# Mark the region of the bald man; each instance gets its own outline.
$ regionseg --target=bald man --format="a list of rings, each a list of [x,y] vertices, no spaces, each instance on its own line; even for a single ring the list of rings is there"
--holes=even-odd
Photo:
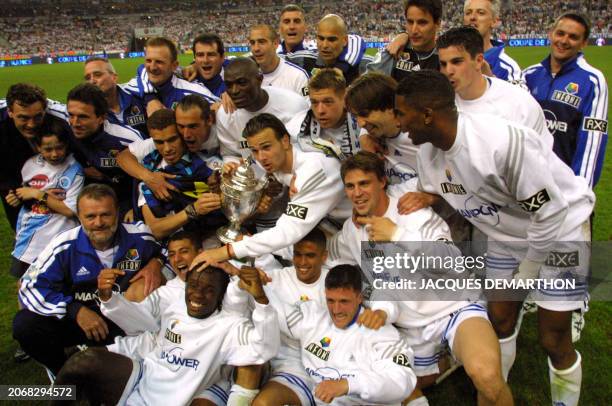
[[[367,63],[371,62],[371,58],[364,53],[366,49],[364,40],[360,37],[353,35],[348,36],[348,30],[345,22],[340,16],[333,14],[328,14],[318,22],[316,38],[318,50],[304,51],[287,56],[287,59],[302,67],[311,75],[318,69],[329,67],[334,67],[339,69],[343,72],[346,82],[350,84],[356,78],[365,71]]]
[[[262,85],[283,88],[294,92],[303,96],[305,95],[309,77],[305,70],[298,66],[278,56],[276,49],[278,48],[280,39],[277,33],[270,25],[263,24],[252,26],[248,38],[252,56],[258,65],[263,75]]]

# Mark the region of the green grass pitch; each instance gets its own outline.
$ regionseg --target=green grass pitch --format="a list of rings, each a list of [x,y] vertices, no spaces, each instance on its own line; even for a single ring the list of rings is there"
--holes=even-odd
[[[593,302],[586,318],[586,327],[577,346],[583,357],[583,379],[581,405],[594,405],[607,404],[612,392],[612,356],[610,352],[612,345],[612,304],[605,302]],[[47,384],[48,380],[41,367],[32,361],[22,364],[15,364],[12,358],[15,348],[11,333],[12,318],[16,311],[16,283],[8,273],[13,240],[12,232],[6,222],[0,221],[0,335],[0,384]],[[517,405],[550,405],[548,370],[545,355],[537,344],[536,315],[527,315],[518,342],[517,358],[510,376],[510,383]],[[9,86],[17,82],[31,82],[42,86],[47,92],[49,97],[64,102],[68,90],[82,80],[83,68],[81,63],[50,65],[38,65],[0,69],[0,97],[4,97]],[[597,199],[594,241],[612,241],[612,152],[608,152],[599,184],[596,189]],[[431,405],[475,405],[474,389],[464,373],[460,371],[454,374],[440,385],[426,391]],[[612,56],[612,47],[588,47],[585,52],[588,61],[603,72],[607,79],[612,77],[612,66],[609,62]],[[508,52],[524,68],[543,59],[548,52],[548,48],[508,48]],[[142,59],[113,60],[121,81],[127,81],[133,76],[137,65],[142,63]],[[191,59],[189,55],[182,55],[181,64],[189,63]]]

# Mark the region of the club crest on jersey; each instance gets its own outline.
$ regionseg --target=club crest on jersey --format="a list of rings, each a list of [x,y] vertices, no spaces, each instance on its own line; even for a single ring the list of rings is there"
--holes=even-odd
[[[327,361],[329,357],[330,353],[329,351],[325,350],[317,344],[315,343],[310,343],[305,347],[306,351],[307,351],[319,358],[325,361]]]
[[[174,102],[173,102],[171,106],[171,110],[174,110],[172,111],[176,110],[176,108],[178,104],[178,102],[176,101]]]
[[[300,297],[300,301],[302,302],[306,302],[310,300],[308,296],[306,295],[301,295]]]
[[[176,344],[180,344],[182,340],[182,336],[172,331],[174,328],[179,322],[180,321],[175,319],[170,323],[170,327],[166,329],[164,337],[169,341]]]
[[[581,98],[575,95],[565,92],[559,90],[555,90],[552,96],[552,100],[557,101],[575,108],[578,108],[581,102]]]
[[[401,366],[407,367],[411,367],[410,359],[409,357],[405,355],[400,353],[401,354],[396,354],[392,359],[393,362]]]
[[[579,90],[579,86],[577,83],[571,82],[566,85],[565,90],[568,93],[573,95],[577,94]]]
[[[445,174],[448,181],[451,182],[452,180],[452,175],[449,169],[447,169],[449,168],[445,169]]]
[[[323,337],[320,341],[322,347],[325,348],[329,347],[329,346],[331,342],[331,338],[327,337]]]
[[[101,166],[104,167],[110,168],[111,167],[117,167],[116,159],[116,155],[117,155],[119,151],[117,150],[110,150],[108,153],[108,157],[102,157],[101,160]]]
[[[135,248],[131,249],[129,249],[126,254],[126,259],[134,261],[140,259],[138,250]]]
[[[308,208],[307,207],[291,203],[288,203],[285,213],[286,215],[294,217],[303,220],[305,220],[306,217],[308,212]]]
[[[534,212],[538,211],[545,203],[550,201],[550,198],[545,188],[541,190],[532,196],[517,202],[525,211]]]

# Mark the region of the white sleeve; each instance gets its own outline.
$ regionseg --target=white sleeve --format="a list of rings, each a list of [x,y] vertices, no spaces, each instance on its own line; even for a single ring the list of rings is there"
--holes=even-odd
[[[384,326],[379,330],[369,334],[369,346],[375,354],[373,363],[364,367],[353,377],[347,378],[349,387],[348,395],[359,396],[362,400],[386,404],[399,403],[411,394],[416,385],[416,376],[411,367],[413,360],[413,355],[412,351],[405,341],[401,338],[393,326]]]
[[[73,164],[73,168],[75,171],[72,181],[66,193],[66,196],[63,202],[72,212],[76,214],[77,204],[77,199],[78,195],[82,189],[84,184],[84,175],[83,170],[80,164],[75,161]]]
[[[245,318],[233,329],[229,333],[229,342],[224,343],[222,351],[224,351],[223,357],[226,364],[235,366],[256,365],[260,365],[268,361],[276,355],[280,347],[280,333],[277,315],[275,309],[270,305],[263,305],[256,302],[252,317],[252,321]]]
[[[287,246],[295,244],[316,226],[331,210],[337,206],[343,195],[343,185],[340,179],[339,171],[333,174],[324,172],[323,167],[316,171],[298,185],[299,180],[295,181],[298,191],[287,205],[287,209],[279,218],[275,227],[245,238],[241,241],[232,244],[235,254],[238,258],[255,257],[277,251]]]
[[[236,149],[236,139],[229,128],[222,122],[228,119],[228,114],[221,111],[216,112],[217,121],[216,128],[217,136],[220,148],[220,153],[224,163],[231,162],[239,162],[242,155],[239,150]],[[241,137],[241,134],[237,134],[238,137]]]
[[[231,277],[231,279],[223,299],[222,305],[222,309],[232,313],[236,313],[245,317],[249,315],[249,299],[250,295],[238,286],[239,281],[239,277]]]
[[[154,142],[152,138],[147,138],[149,139],[140,140],[133,142],[128,145],[129,152],[137,159],[140,164],[147,155],[155,150]]]
[[[161,320],[161,312],[159,288],[145,298],[142,302],[138,303],[129,301],[120,294],[114,293],[108,301],[100,301],[100,308],[103,314],[121,328],[128,335],[135,335],[145,331],[159,331]]]
[[[346,223],[342,229],[329,239],[327,244],[328,254],[328,263],[346,263],[355,265],[359,265],[360,259],[354,258],[348,244],[347,232],[348,232]],[[351,219],[346,221],[352,221]]]
[[[569,205],[554,179],[549,159],[557,159],[552,152],[545,150],[541,141],[529,129],[510,126],[510,134],[508,151],[503,151],[496,157],[497,171],[505,181],[508,188],[515,200],[523,209],[531,214],[531,222],[527,229],[527,239],[530,243],[526,258],[538,263],[543,263],[552,244],[558,235],[569,210]]]
[[[265,285],[264,290],[271,306],[275,309],[278,317],[279,327],[281,332],[288,336],[298,340],[307,332],[313,328],[315,328],[317,323],[314,320],[315,312],[311,309],[317,306],[317,302],[311,301],[303,302],[292,304],[287,303],[280,298],[275,290],[270,285]]]
[[[154,333],[148,331],[136,336],[122,337],[120,336],[115,338],[115,342],[107,346],[108,351],[120,354],[138,360],[145,359],[146,355],[155,350],[157,341]]]

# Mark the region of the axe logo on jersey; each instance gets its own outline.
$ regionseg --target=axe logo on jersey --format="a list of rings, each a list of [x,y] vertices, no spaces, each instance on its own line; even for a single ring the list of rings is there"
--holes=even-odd
[[[410,359],[409,357],[405,355],[400,353],[401,354],[396,354],[392,359],[393,362],[401,366],[407,367],[411,367]]]
[[[541,190],[532,196],[517,202],[525,211],[534,212],[538,211],[545,203],[550,201],[550,197],[545,188]]]
[[[545,266],[558,267],[575,267],[579,266],[579,251],[567,252],[563,252],[551,251],[548,256],[545,262]]]
[[[182,356],[183,348],[179,347],[174,347],[167,351],[163,350],[160,355],[160,358],[166,361],[170,365],[169,369],[174,372],[178,371],[182,367],[191,368],[197,370],[200,362],[196,359],[190,358],[183,358]]]
[[[249,146],[247,141],[239,141],[239,149],[249,149]]]
[[[449,193],[453,194],[462,195],[466,195],[467,193],[463,185],[461,184],[455,184],[448,182],[444,182],[440,184],[442,192],[445,194]]]
[[[108,153],[108,157],[104,157],[100,158],[101,166],[102,167],[110,168],[113,167],[117,167],[116,159],[116,155],[117,155],[119,151],[117,150],[110,150]]]
[[[322,347],[315,343],[310,343],[305,347],[306,351],[307,351],[319,358],[325,361],[327,361],[329,357],[330,353],[330,352],[322,348]]]
[[[581,102],[581,98],[572,94],[560,91],[561,90],[555,90],[552,96],[552,100],[554,100],[573,107],[578,108]]]
[[[288,203],[285,213],[286,215],[294,217],[303,220],[305,220],[306,217],[308,212],[308,208],[307,207],[291,203]]]
[[[607,132],[607,126],[608,122],[605,120],[599,119],[592,117],[584,117],[583,122],[583,128],[581,128],[585,131],[594,131]]]
[[[179,324],[179,320],[171,320],[170,327],[166,329],[164,337],[169,341],[176,344],[180,344],[182,340],[182,336],[179,334],[172,331],[177,324]]]

